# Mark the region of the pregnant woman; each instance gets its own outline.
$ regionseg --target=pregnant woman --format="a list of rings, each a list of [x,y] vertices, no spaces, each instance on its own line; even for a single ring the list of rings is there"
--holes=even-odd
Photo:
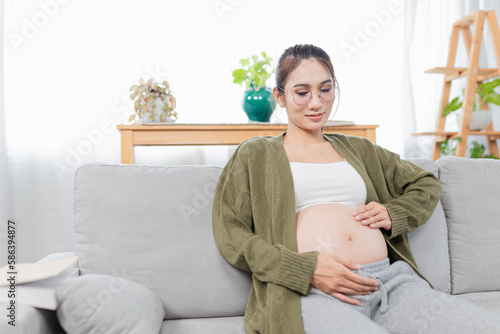
[[[431,174],[363,138],[338,134],[323,134],[322,130],[332,111],[333,104],[338,95],[338,87],[330,57],[320,48],[310,45],[297,45],[284,51],[278,62],[274,95],[279,105],[287,110],[288,130],[279,136],[256,137],[243,142],[237,149],[222,172],[215,194],[213,212],[213,225],[216,244],[222,256],[232,265],[252,273],[252,284],[245,313],[245,332],[250,333],[305,333],[309,334],[352,333],[496,333],[500,326],[500,317],[449,295],[435,291],[418,271],[406,234],[427,221],[440,199],[441,191],[439,181]]]

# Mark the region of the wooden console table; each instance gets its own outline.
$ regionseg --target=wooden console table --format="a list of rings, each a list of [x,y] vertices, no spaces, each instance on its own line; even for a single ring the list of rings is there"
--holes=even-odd
[[[134,157],[134,146],[142,146],[153,145],[157,146],[170,145],[237,145],[248,138],[265,135],[278,135],[287,130],[287,124],[279,124],[265,123],[261,124],[249,123],[247,124],[176,124],[154,125],[118,125],[117,127],[121,134],[121,162],[124,164],[132,164],[135,162]],[[376,142],[376,129],[379,125],[329,125],[325,127],[324,132],[329,133],[337,132],[343,134],[360,136],[365,137],[374,143]]]

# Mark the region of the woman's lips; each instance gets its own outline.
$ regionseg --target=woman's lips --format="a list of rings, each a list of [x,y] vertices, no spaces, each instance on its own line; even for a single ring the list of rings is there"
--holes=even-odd
[[[324,113],[317,113],[313,114],[310,114],[306,115],[306,117],[312,120],[316,121],[321,120],[322,116],[323,118]]]

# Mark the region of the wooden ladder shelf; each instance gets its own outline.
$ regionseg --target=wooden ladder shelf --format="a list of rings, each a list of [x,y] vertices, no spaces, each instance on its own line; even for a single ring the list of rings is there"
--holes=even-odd
[[[441,143],[448,139],[461,138],[455,152],[456,156],[464,157],[466,152],[468,135],[485,135],[488,139],[489,153],[499,156],[496,140],[500,138],[500,132],[495,132],[491,121],[484,131],[470,131],[469,128],[476,86],[485,80],[500,76],[500,34],[495,12],[479,10],[457,21],[453,24],[446,67],[439,67],[425,71],[425,73],[437,73],[444,74],[444,79],[437,124],[436,132],[419,133],[415,135],[435,135],[432,159],[437,160],[441,154]],[[463,116],[458,132],[444,132],[446,117],[442,115],[442,111],[449,102],[451,84],[452,80],[466,76],[466,84],[462,109]],[[479,68],[479,58],[485,21],[487,21],[496,57],[497,68]],[[469,66],[465,68],[454,67],[459,35],[461,31],[469,57]],[[486,102],[481,109],[489,110]],[[472,34],[470,25],[474,25],[474,30]]]

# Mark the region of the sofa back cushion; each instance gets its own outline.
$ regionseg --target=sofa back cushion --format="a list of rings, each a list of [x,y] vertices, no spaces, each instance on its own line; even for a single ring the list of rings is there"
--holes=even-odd
[[[250,275],[231,266],[220,255],[214,242],[212,227],[212,206],[214,190],[222,168],[209,166],[184,166],[164,167],[121,165],[87,164],[77,170],[75,180],[75,250],[78,256],[81,274],[105,274],[119,276],[138,283],[153,291],[160,299],[165,310],[165,319],[231,316],[243,316],[251,282]]]
[[[447,220],[448,228],[451,270],[451,288],[453,294],[500,290],[500,258],[499,254],[500,234],[500,220],[499,216],[500,194],[500,161],[488,159],[471,159],[455,157],[444,157],[437,160],[443,191],[442,201]]]
[[[426,278],[433,286],[437,290],[450,293],[450,266],[446,220],[441,202],[439,202],[432,215],[426,223],[415,230],[408,234],[411,249],[419,269]],[[407,159],[412,163],[428,171],[432,172],[438,177],[438,166],[434,161],[426,159]]]

